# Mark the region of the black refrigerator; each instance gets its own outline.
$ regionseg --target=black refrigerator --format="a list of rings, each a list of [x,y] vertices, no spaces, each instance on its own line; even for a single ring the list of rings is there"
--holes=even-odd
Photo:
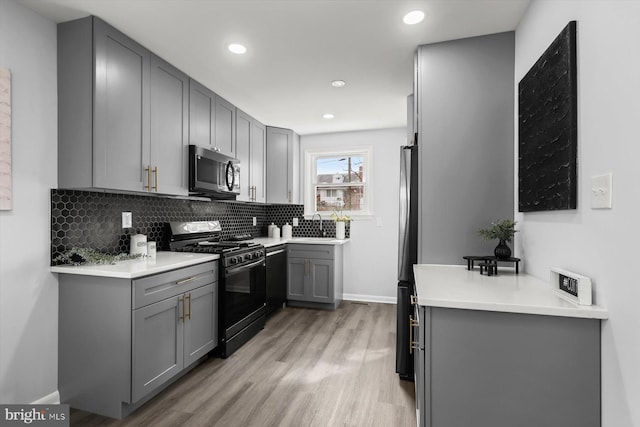
[[[410,330],[409,317],[413,312],[413,308],[410,302],[411,296],[414,291],[414,282],[413,265],[417,263],[418,219],[418,145],[400,147],[400,156],[399,237],[398,264],[397,305],[396,369],[401,379],[413,380],[414,369],[413,358],[410,348]]]

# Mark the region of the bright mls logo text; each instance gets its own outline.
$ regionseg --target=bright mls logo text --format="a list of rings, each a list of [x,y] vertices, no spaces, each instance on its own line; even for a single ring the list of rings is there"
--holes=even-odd
[[[5,407],[5,421],[20,421],[26,424],[30,424],[35,421],[65,421],[66,418],[65,413],[49,411],[49,408],[44,408],[40,409],[32,408],[28,410],[21,409],[17,411],[11,411]]]

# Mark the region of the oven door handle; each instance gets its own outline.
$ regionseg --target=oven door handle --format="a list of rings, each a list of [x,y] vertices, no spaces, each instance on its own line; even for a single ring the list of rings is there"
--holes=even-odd
[[[278,250],[271,252],[269,252],[265,255],[268,257],[276,255],[282,253],[283,253],[286,251],[283,249],[279,250]]]
[[[244,271],[260,265],[264,265],[265,259],[261,259],[257,261],[250,264],[232,268],[228,268],[225,270],[226,274],[226,275],[230,275],[242,272]]]

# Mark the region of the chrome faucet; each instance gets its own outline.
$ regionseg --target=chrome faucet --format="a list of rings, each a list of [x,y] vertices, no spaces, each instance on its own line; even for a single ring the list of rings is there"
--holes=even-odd
[[[315,212],[317,213],[314,213],[311,219],[312,223],[317,215],[319,219],[319,233],[320,237],[324,237],[324,232],[322,224],[322,218],[320,213],[319,212]]]

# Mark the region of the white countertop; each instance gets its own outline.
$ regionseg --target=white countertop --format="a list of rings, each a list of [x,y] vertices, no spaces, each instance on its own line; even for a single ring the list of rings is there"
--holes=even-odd
[[[480,275],[478,268],[470,271],[464,266],[437,265],[423,264],[414,266],[418,304],[425,306],[492,311],[585,318],[600,319],[608,319],[608,312],[599,306],[581,306],[564,299],[555,292],[549,283],[529,275],[523,274],[518,275],[507,269],[500,269],[497,276]]]
[[[314,244],[335,245],[342,245],[349,242],[349,239],[342,240],[331,237],[327,238],[305,237],[295,237],[287,239],[281,238],[258,237],[251,240],[253,242],[261,244],[265,246],[266,248],[282,244],[289,243]]]
[[[113,265],[87,265],[77,266],[67,265],[51,267],[51,272],[58,273],[95,276],[117,278],[133,279],[140,277],[159,273],[202,263],[219,259],[219,255],[215,254],[187,253],[159,251],[155,259],[145,258],[124,261],[120,261]]]

